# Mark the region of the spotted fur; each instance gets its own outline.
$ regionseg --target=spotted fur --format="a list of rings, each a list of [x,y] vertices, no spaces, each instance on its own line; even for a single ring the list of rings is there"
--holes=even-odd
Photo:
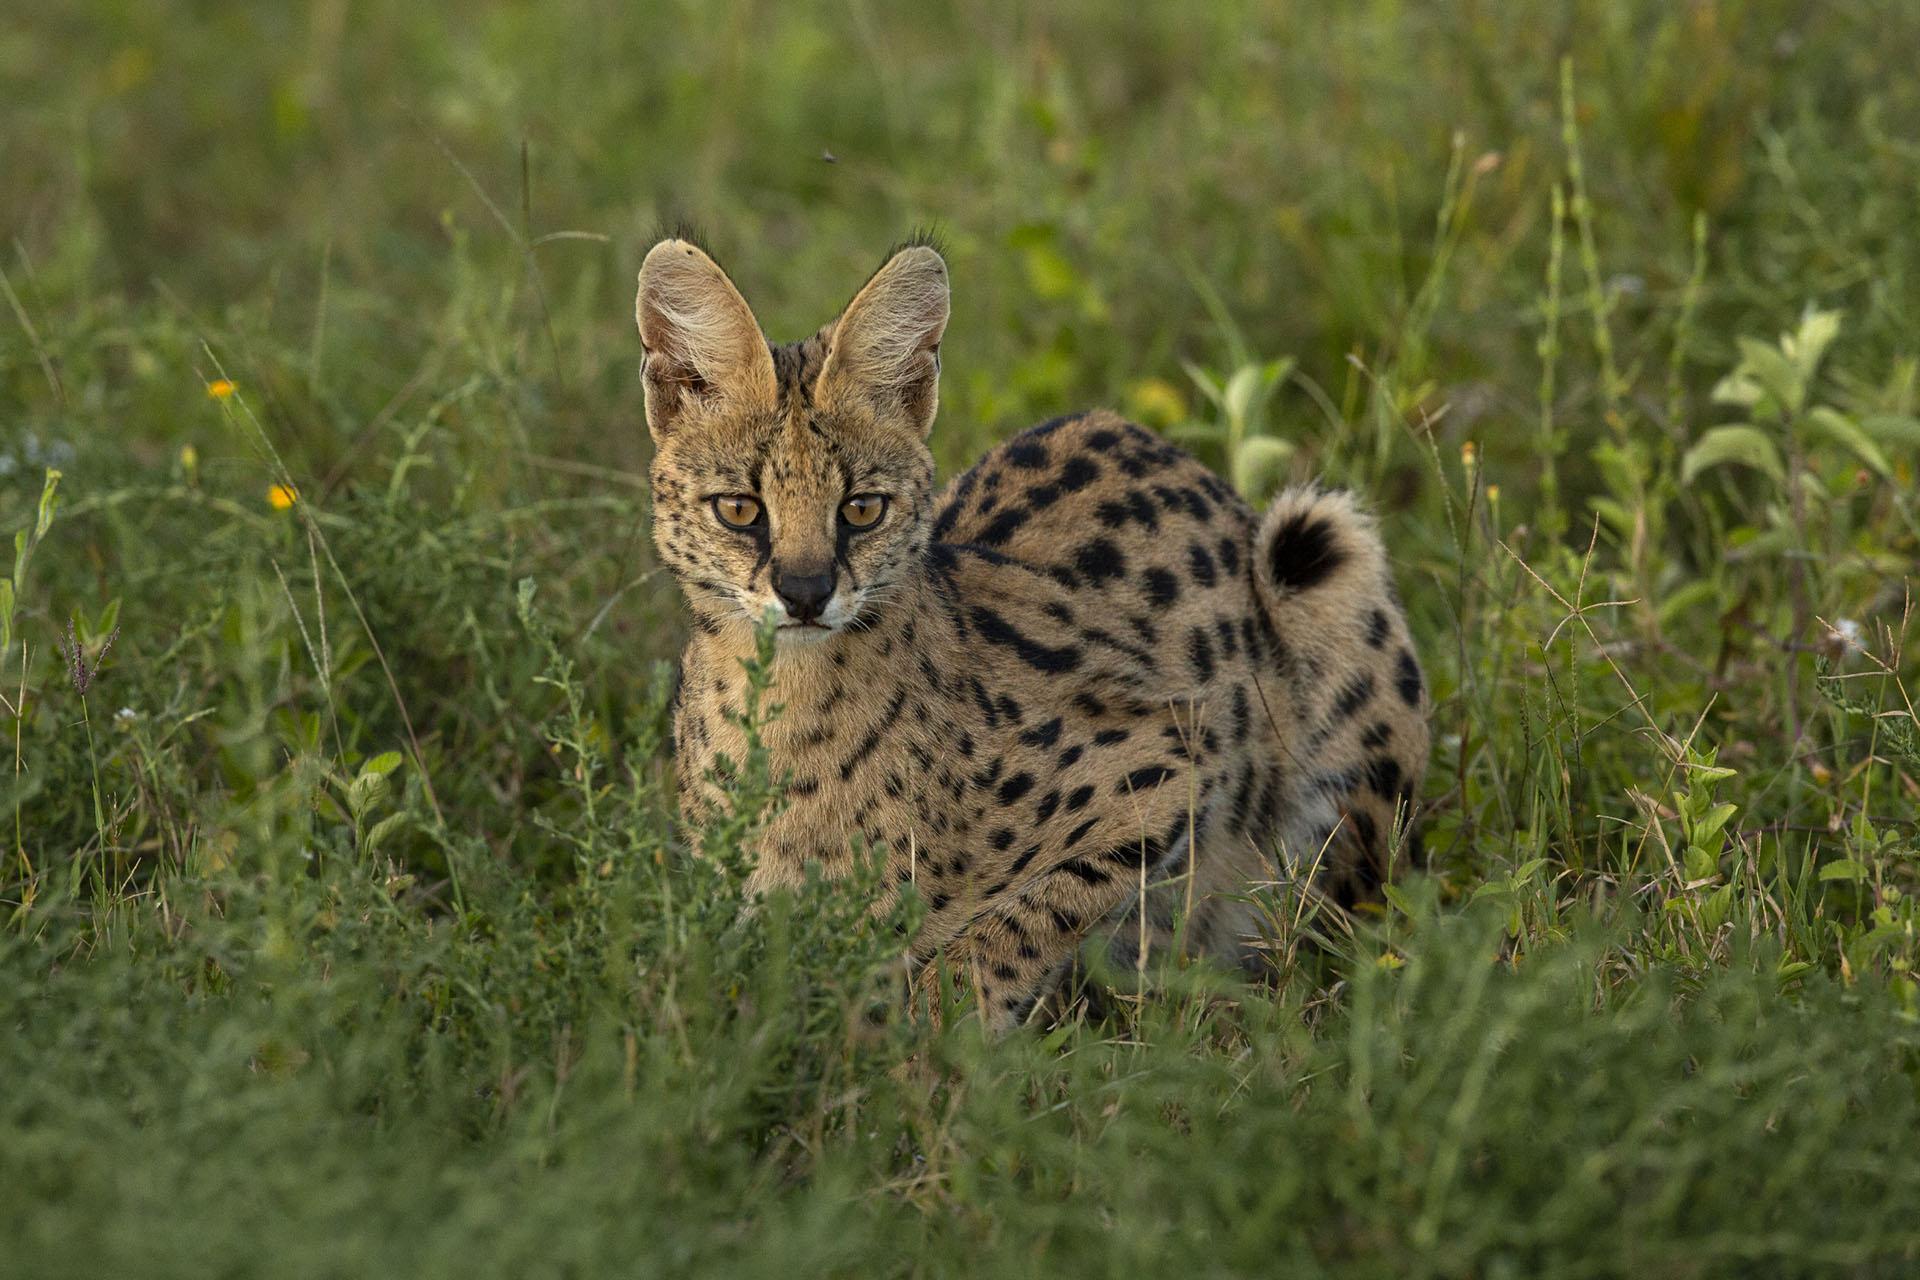
[[[791,779],[785,807],[759,840],[755,890],[847,873],[858,845],[888,850],[882,909],[910,882],[930,907],[911,950],[922,963],[942,952],[980,992],[992,1026],[1018,1023],[1047,995],[1088,935],[1104,926],[1111,946],[1164,945],[1180,932],[1190,948],[1247,963],[1256,926],[1245,892],[1277,875],[1308,877],[1348,900],[1375,887],[1403,849],[1428,750],[1428,696],[1376,527],[1348,493],[1290,488],[1259,515],[1190,455],[1106,411],[1055,418],[1004,443],[936,495],[928,446],[947,309],[946,267],[931,247],[911,246],[889,259],[836,320],[804,342],[770,347],[726,275],[696,246],[677,240],[656,245],[642,271],[637,309],[645,356],[657,546],[693,608],[675,736],[683,814],[696,824],[710,807],[719,756],[740,759],[744,672],[757,620],[770,609],[780,621],[771,698],[785,709],[765,733],[774,768]],[[727,528],[711,507],[719,495],[749,495],[765,513],[759,529]],[[886,513],[871,529],[851,530],[839,513],[850,496],[884,495]],[[825,575],[832,592],[810,627],[790,585]]]

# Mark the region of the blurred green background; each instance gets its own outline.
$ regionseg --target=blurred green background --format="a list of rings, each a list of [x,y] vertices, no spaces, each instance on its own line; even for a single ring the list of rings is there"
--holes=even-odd
[[[21,534],[0,598],[0,909],[0,1270],[26,1274],[1133,1274],[1179,1264],[1196,1275],[1904,1275],[1913,1268],[1920,781],[1910,589],[1920,545],[1920,7],[1902,0],[1567,0],[1561,3],[830,3],[99,2],[20,9],[0,24],[0,527]],[[692,222],[777,339],[826,321],[898,238],[934,228],[955,282],[935,449],[946,475],[1036,419],[1107,403],[1183,440],[1257,499],[1287,478],[1357,485],[1379,511],[1438,704],[1423,823],[1434,864],[1352,919],[1276,887],[1270,990],[1167,962],[1154,996],[986,1046],[957,1013],[940,1029],[894,1019],[893,944],[846,889],[820,885],[741,924],[740,869],[775,779],[749,780],[738,822],[690,846],[673,824],[664,716],[681,606],[649,552],[633,276],[655,236]]]

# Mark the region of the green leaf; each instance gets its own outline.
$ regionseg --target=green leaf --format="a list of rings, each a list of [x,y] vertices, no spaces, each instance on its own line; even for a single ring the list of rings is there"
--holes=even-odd
[[[1230,423],[1237,428],[1245,424],[1253,407],[1260,380],[1261,367],[1249,363],[1239,368],[1228,378],[1223,397],[1223,407]]]
[[[357,821],[384,800],[390,789],[384,775],[363,773],[350,784],[347,797],[349,811]]]
[[[1879,414],[1863,417],[1860,422],[1861,429],[1869,436],[1878,441],[1889,444],[1920,447],[1920,418],[1898,414]]]
[[[1235,487],[1250,500],[1261,497],[1284,475],[1286,467],[1296,450],[1291,442],[1272,437],[1262,436],[1243,441],[1231,462]]]
[[[1798,331],[1782,338],[1781,349],[1793,366],[1801,392],[1810,387],[1823,357],[1841,330],[1842,317],[1839,311],[1820,311],[1809,308],[1804,314]]]
[[[1696,845],[1688,848],[1685,852],[1683,863],[1685,873],[1689,881],[1707,880],[1718,874],[1718,854],[1716,850],[1704,848]]]
[[[1848,448],[1872,469],[1884,477],[1891,476],[1891,465],[1874,440],[1856,423],[1836,410],[1824,405],[1813,409],[1800,420],[1811,433]]]
[[[1766,394],[1757,407],[1763,414],[1772,409],[1784,409],[1788,414],[1797,413],[1804,400],[1805,387],[1794,364],[1779,350],[1754,339],[1742,337],[1737,340],[1742,357],[1735,372],[1758,384]]]
[[[1716,806],[1694,824],[1690,837],[1694,843],[1705,846],[1717,839],[1728,821],[1738,809],[1738,804],[1724,802]]]
[[[1869,867],[1853,859],[1841,858],[1822,866],[1818,878],[1822,881],[1846,880],[1856,882],[1865,880],[1869,873]]]
[[[1630,533],[1636,522],[1634,514],[1627,506],[1611,499],[1597,497],[1590,500],[1591,507],[1615,530],[1624,534]]]
[[[390,774],[404,762],[404,758],[399,751],[387,751],[372,758],[363,765],[361,775],[376,774],[383,776]]]
[[[1790,960],[1783,957],[1776,968],[1776,978],[1779,983],[1784,984],[1800,976],[1813,970],[1815,966],[1806,961]]]
[[[1715,890],[1707,899],[1702,908],[1701,915],[1701,923],[1707,930],[1717,930],[1726,920],[1730,912],[1734,891],[1733,884],[1726,884]]]
[[[405,821],[408,815],[404,812],[392,814],[383,819],[368,830],[363,842],[363,848],[370,852],[374,850],[395,830]]]
[[[1207,399],[1217,407],[1224,408],[1224,393],[1219,383],[1208,370],[1190,361],[1183,361],[1182,366],[1187,375]]]
[[[1720,611],[1720,583],[1711,579],[1697,579],[1679,587],[1665,597],[1658,605],[1656,616],[1662,627],[1670,626],[1675,620],[1703,609],[1711,609],[1716,616]]]
[[[1711,397],[1715,403],[1729,404],[1752,410],[1766,397],[1765,389],[1756,381],[1737,369],[1723,378],[1712,388]]]
[[[44,536],[53,521],[57,505],[57,488],[62,475],[60,470],[49,468],[45,474],[42,493],[39,500],[34,535],[35,541]]]
[[[1682,463],[1682,483],[1690,483],[1703,471],[1722,465],[1740,465],[1763,471],[1778,483],[1785,483],[1785,470],[1778,449],[1768,436],[1749,423],[1716,427],[1705,432],[1686,454]]]

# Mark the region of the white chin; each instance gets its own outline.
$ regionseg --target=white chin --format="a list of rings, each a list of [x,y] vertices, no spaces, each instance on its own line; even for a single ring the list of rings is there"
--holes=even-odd
[[[776,641],[782,646],[807,646],[828,638],[833,634],[835,629],[820,625],[807,625],[787,624],[776,628]]]

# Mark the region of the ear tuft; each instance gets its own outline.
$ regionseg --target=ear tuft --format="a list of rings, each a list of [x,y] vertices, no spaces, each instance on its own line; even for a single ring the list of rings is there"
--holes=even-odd
[[[642,371],[649,428],[657,443],[673,431],[693,405],[724,402],[772,406],[777,396],[777,383],[768,345],[749,307],[718,264],[689,239],[669,238],[652,247],[639,272],[635,317],[643,349]]]
[[[946,264],[938,252],[927,244],[913,244],[894,253],[859,292],[831,328],[829,352],[817,384],[816,398],[830,405],[837,398],[861,398],[881,414],[902,416],[923,435],[930,430],[937,407],[940,344],[951,312]]]

